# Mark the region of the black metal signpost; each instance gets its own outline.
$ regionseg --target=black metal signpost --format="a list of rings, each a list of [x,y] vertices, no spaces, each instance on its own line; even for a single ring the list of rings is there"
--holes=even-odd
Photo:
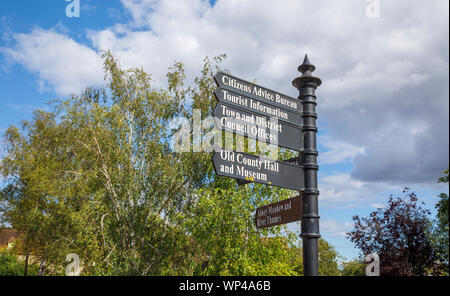
[[[292,82],[299,91],[299,100],[293,98],[222,72],[217,73],[214,79],[219,87],[214,93],[219,103],[214,110],[216,128],[273,144],[286,148],[299,151],[299,157],[283,162],[268,159],[244,153],[228,150],[222,150],[214,153],[212,160],[216,174],[237,179],[239,184],[254,182],[291,189],[299,191],[299,196],[283,201],[258,208],[255,215],[255,224],[258,229],[301,220],[301,237],[303,241],[304,276],[318,276],[318,241],[320,237],[319,228],[317,170],[318,172],[316,144],[317,121],[315,89],[321,85],[321,80],[311,74],[315,69],[306,56],[303,62],[297,69],[303,74]]]
[[[317,103],[315,93],[316,88],[321,85],[321,81],[318,77],[313,77],[311,73],[315,70],[315,66],[310,64],[307,54],[302,64],[297,68],[303,75],[295,79],[292,83],[299,91],[299,98],[303,105],[303,110],[302,114],[304,123],[303,127],[304,135],[304,148],[300,156],[302,165],[304,169],[304,178],[305,186],[304,195],[302,199],[301,235],[303,242],[303,253],[304,275],[309,276],[314,276],[318,275],[318,241],[320,237],[319,230],[318,199],[319,194],[317,180],[317,173],[318,169],[317,160],[318,152],[316,149],[316,135],[317,131],[316,122],[317,118],[316,107]]]

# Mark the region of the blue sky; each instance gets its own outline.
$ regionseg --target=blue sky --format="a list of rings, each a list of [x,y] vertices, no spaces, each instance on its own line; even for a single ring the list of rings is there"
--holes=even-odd
[[[154,86],[164,86],[166,69],[176,61],[185,62],[188,81],[198,74],[204,57],[225,53],[229,56],[225,65],[234,75],[293,96],[297,93],[290,83],[298,74],[296,69],[306,52],[317,69],[315,73],[324,83],[318,90],[319,135],[318,140],[320,170],[319,175],[321,230],[323,237],[335,245],[340,254],[348,258],[356,257],[358,252],[343,234],[351,229],[352,215],[366,216],[377,207],[385,205],[389,194],[400,195],[404,186],[409,186],[433,213],[438,193],[448,190],[448,186],[436,184],[437,179],[448,166],[449,139],[448,56],[448,1],[360,0],[330,1],[254,1],[220,0],[216,1],[80,0],[80,18],[66,17],[66,0],[0,1],[0,131],[31,117],[33,109],[45,107],[45,102],[79,92],[86,86],[102,85],[101,50],[109,49],[119,57],[123,67],[141,66],[153,75]],[[369,5],[377,3],[380,9],[368,11]],[[292,229],[299,228],[294,222],[288,226]]]

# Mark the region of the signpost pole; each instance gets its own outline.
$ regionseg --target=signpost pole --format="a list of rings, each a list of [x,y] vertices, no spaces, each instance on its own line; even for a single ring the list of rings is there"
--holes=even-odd
[[[318,197],[319,193],[318,189],[317,174],[318,169],[317,160],[318,152],[316,148],[316,135],[317,131],[316,122],[317,118],[316,107],[317,103],[315,93],[316,88],[321,85],[321,80],[311,74],[315,70],[315,66],[310,63],[306,54],[303,64],[298,67],[298,71],[302,73],[301,77],[296,78],[292,83],[299,91],[299,98],[303,106],[303,110],[302,114],[303,120],[304,142],[304,149],[300,156],[301,164],[304,169],[304,173],[305,191],[302,199],[301,232],[301,237],[303,241],[303,254],[304,276],[318,276],[318,241],[320,237],[319,228],[318,201]]]

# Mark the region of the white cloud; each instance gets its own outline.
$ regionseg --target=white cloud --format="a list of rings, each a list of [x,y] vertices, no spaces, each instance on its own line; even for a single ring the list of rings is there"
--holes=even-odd
[[[350,222],[342,222],[335,220],[321,220],[320,223],[320,230],[323,235],[325,235],[337,238],[345,238],[347,232],[351,231],[353,224]]]
[[[412,192],[416,192],[420,199],[433,209],[437,201],[436,192],[448,192],[448,188],[447,184],[438,184],[437,181],[433,184],[407,184],[398,185],[387,182],[362,181],[353,177],[348,173],[343,173],[337,172],[331,173],[327,173],[319,171],[318,179],[319,197],[319,207],[326,210],[347,209],[370,206],[373,209],[384,208],[386,207],[389,196],[400,197],[404,195],[402,192],[405,186],[408,186]]]
[[[334,175],[322,176],[319,175],[320,201],[333,202],[349,202],[357,200],[360,195],[362,194],[361,190],[364,185],[364,182],[356,180],[353,180],[349,174],[339,173]]]
[[[385,204],[377,203],[374,203],[370,204],[371,207],[376,209],[385,208],[386,206]]]
[[[77,94],[87,86],[96,86],[102,83],[103,79],[102,61],[98,53],[86,46],[80,44],[69,37],[56,31],[52,30],[35,29],[29,34],[15,34],[13,37],[17,44],[12,48],[0,48],[1,52],[14,61],[23,65],[27,70],[38,74],[40,89],[44,85],[43,80],[47,84],[54,88],[55,92],[61,95]]]
[[[321,153],[319,159],[318,157],[319,164],[332,164],[343,163],[348,161],[352,162],[356,156],[365,154],[365,148],[343,142],[333,139],[329,136],[325,135],[318,136],[319,143],[327,149],[330,149]]]
[[[389,193],[398,192],[402,189],[400,186],[390,185],[383,183],[378,183],[366,182],[352,178],[351,174],[343,173],[338,173],[326,175],[319,172],[319,189],[320,193],[319,198],[320,207],[335,208],[337,207],[342,208],[355,207],[362,204],[373,203],[384,203]]]

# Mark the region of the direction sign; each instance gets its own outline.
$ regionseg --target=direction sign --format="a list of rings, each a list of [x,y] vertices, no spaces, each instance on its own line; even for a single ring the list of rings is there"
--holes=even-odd
[[[226,89],[218,88],[213,92],[218,101],[240,108],[250,112],[255,112],[262,115],[267,116],[274,117],[281,121],[301,127],[302,125],[302,119],[301,114],[283,109],[261,101],[262,100],[256,100],[248,96],[244,96],[232,91]]]
[[[244,153],[227,150],[222,150],[213,154],[213,163],[216,174],[218,175],[260,183],[300,191],[304,191],[304,172],[301,166],[280,162],[257,156]]]
[[[317,117],[316,108],[317,102],[309,97],[315,97],[315,90],[322,83],[320,79],[311,75],[315,68],[306,55],[303,64],[297,68],[302,75],[291,82],[299,91],[299,100],[222,72],[215,74],[214,79],[219,88],[214,93],[219,103],[214,110],[215,125],[217,129],[223,130],[290,149],[299,151],[304,154],[285,163],[231,150],[223,150],[213,153],[212,161],[217,175],[233,178],[237,180],[239,185],[251,182],[260,183],[300,191],[301,195],[288,200],[258,208],[255,217],[256,228],[263,228],[285,223],[293,222],[305,218],[301,226],[301,235],[303,242],[303,266],[304,275],[318,276],[318,256],[319,220],[317,202],[318,193],[317,186],[317,178],[316,121]],[[312,118],[307,124],[303,126],[303,120]],[[304,143],[305,149],[301,151]],[[308,112],[303,112],[303,107]]]
[[[302,147],[302,128],[291,126],[265,116],[260,116],[256,114],[239,109],[223,103],[219,103],[215,108],[213,112],[215,119],[215,124],[217,129],[235,133],[244,136],[290,149],[294,150],[301,151]]]
[[[301,196],[296,196],[296,197],[261,207],[256,209],[255,220],[255,224],[258,229],[265,228],[281,224],[284,224],[301,220]]]
[[[229,90],[261,102],[269,104],[292,112],[301,113],[302,109],[302,106],[299,100],[280,93],[260,86],[255,84],[222,72],[218,72],[214,77],[215,80],[218,86],[223,89]]]

